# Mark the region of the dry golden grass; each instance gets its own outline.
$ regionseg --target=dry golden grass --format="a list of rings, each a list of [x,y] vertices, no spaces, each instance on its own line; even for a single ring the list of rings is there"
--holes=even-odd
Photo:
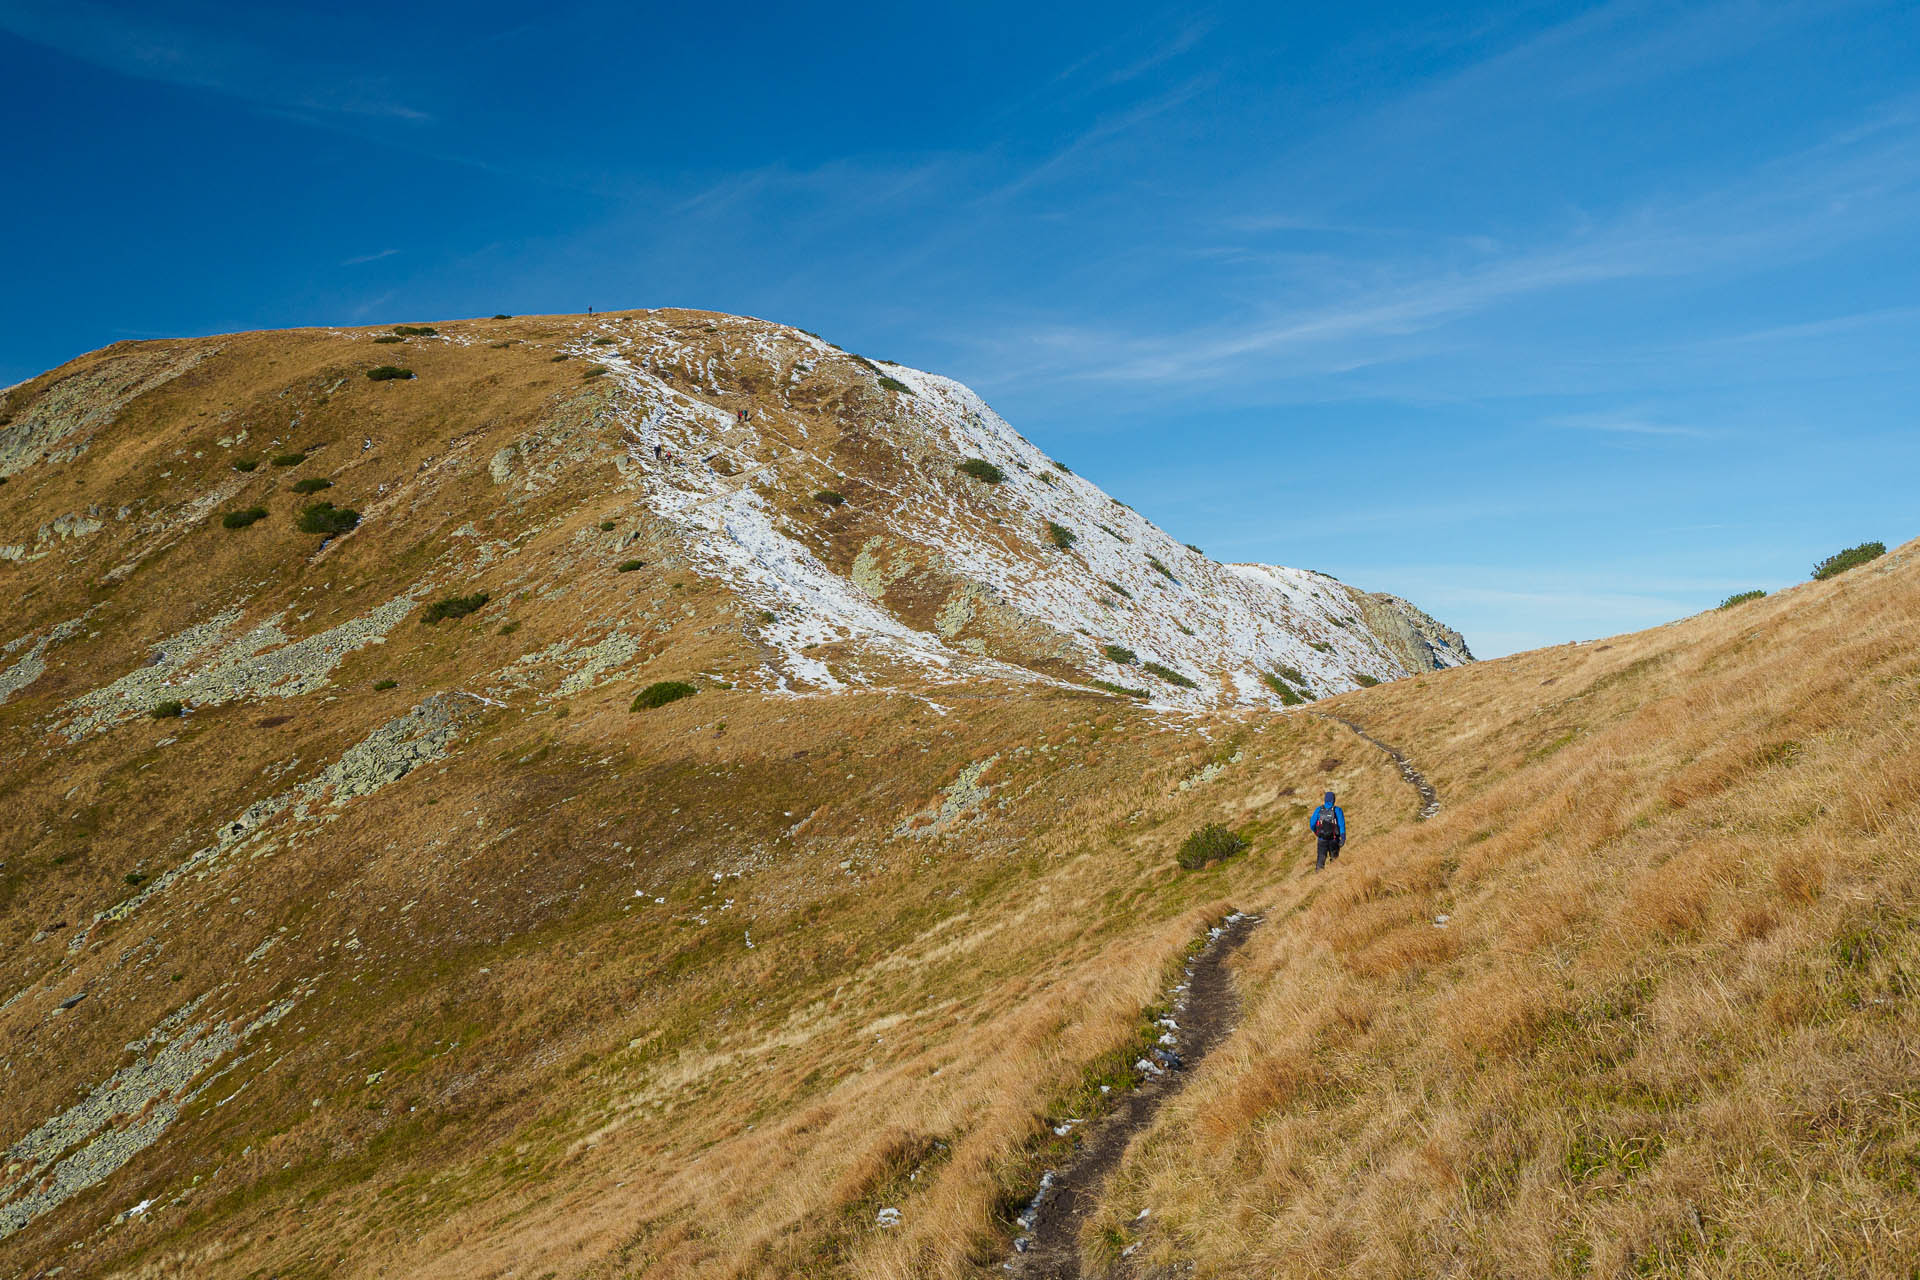
[[[636,686],[704,671],[731,678],[762,661],[731,596],[656,557],[670,536],[588,470],[508,503],[487,460],[537,426],[590,433],[601,389],[549,355],[580,323],[542,317],[440,326],[474,342],[402,346],[417,383],[338,381],[394,354],[359,335],[238,335],[182,382],[136,402],[121,436],[9,484],[8,539],[85,501],[162,515],[233,475],[214,441],[248,423],[250,446],[308,446],[339,500],[381,514],[323,553],[276,517],[239,539],[217,528],[145,533],[130,519],[51,558],[5,570],[26,631],[100,607],[39,680],[0,709],[0,916],[6,928],[0,1135],[23,1134],[130,1058],[123,1048],[196,994],[239,1016],[297,989],[302,1003],[167,1134],[99,1189],[0,1243],[0,1271],[140,1276],[964,1277],[998,1273],[1008,1213],[1059,1152],[1048,1130],[1093,1066],[1131,1040],[1186,943],[1230,907],[1269,917],[1237,960],[1245,1018],[1131,1153],[1092,1230],[1104,1252],[1151,1206],[1141,1259],[1206,1275],[1911,1275],[1917,1261],[1916,890],[1920,890],[1920,574],[1911,545],[1843,577],[1629,638],[1544,651],[1345,695],[1335,707],[1410,753],[1444,797],[1429,823],[1389,761],[1339,727],[1304,715],[1179,718],[1054,688],[917,689],[791,700],[718,687],[638,717],[625,710]],[[126,873],[173,865],[233,814],[351,744],[429,690],[464,687],[607,616],[646,618],[646,648],[620,682],[475,713],[452,759],[421,768],[309,836],[191,882],[70,957],[53,921],[78,922],[127,895]],[[497,600],[467,624],[407,628],[342,663],[328,692],[132,724],[70,747],[39,732],[59,703],[146,661],[150,644],[233,598],[318,630],[420,581]],[[965,765],[996,753],[994,802],[949,838],[894,837]],[[1358,833],[1336,871],[1310,875],[1305,802],[1337,787]],[[1249,854],[1191,874],[1172,865],[1180,838],[1216,819],[1252,837]],[[831,436],[866,411],[855,381],[768,427]],[[638,535],[646,570],[595,572],[600,522]],[[847,430],[848,474],[883,479],[888,459]],[[476,568],[465,526],[516,545]],[[727,318],[675,312],[691,351]],[[1239,749],[1242,760],[1202,787],[1176,784]],[[52,1001],[84,985],[90,999],[54,1021]],[[248,498],[278,482],[265,467],[237,483]],[[118,1211],[146,1197],[159,1208],[115,1226]],[[823,555],[869,535],[849,523]]]
[[[1448,808],[1431,824],[1394,833],[1360,875],[1254,938],[1245,969],[1246,1021],[1131,1156],[1094,1230],[1120,1232],[1139,1207],[1153,1207],[1143,1254],[1157,1265],[1191,1261],[1203,1276],[1911,1275],[1920,1264],[1920,1052],[1913,1038],[1920,966],[1920,568],[1911,543],[1874,574],[1799,588],[1740,618],[1712,614],[1606,644],[1542,651],[1336,700],[1439,777]],[[1371,1013],[1360,1035],[1332,1012],[1362,999]],[[1420,929],[1448,945],[1420,947]]]

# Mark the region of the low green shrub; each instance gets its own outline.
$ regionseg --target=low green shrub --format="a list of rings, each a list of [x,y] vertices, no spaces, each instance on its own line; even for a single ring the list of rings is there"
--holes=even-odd
[[[152,707],[150,711],[150,717],[157,720],[161,719],[182,717],[184,713],[184,707],[181,701],[175,700],[163,700]]]
[[[1238,855],[1247,849],[1249,842],[1220,823],[1209,823],[1190,834],[1181,844],[1176,855],[1177,865],[1188,870],[1197,870],[1211,863]]]
[[[616,526],[614,521],[601,521],[598,527],[602,532],[613,531]]]
[[[142,873],[134,872],[129,872],[123,878],[123,882],[130,886],[137,886],[145,881],[148,877]]]
[[[437,334],[435,327],[425,326],[395,325],[392,330],[395,334],[405,336],[433,336]]]
[[[758,621],[764,625],[769,625],[773,623],[777,620],[777,616],[773,611],[764,609],[759,611],[756,616]]]
[[[823,489],[813,495],[814,500],[832,507],[839,507],[846,502],[845,496],[835,490]]]
[[[1261,673],[1261,679],[1280,699],[1284,706],[1302,705],[1309,700],[1301,691],[1297,690],[1275,673]]]
[[[1768,594],[1764,589],[1755,589],[1734,594],[1727,597],[1719,604],[1718,609],[1727,609],[1751,601],[1763,598]]]
[[[626,573],[636,571],[645,567],[645,561],[637,559],[630,559],[620,563],[617,567],[617,572]]]
[[[1330,642],[1320,641],[1309,641],[1309,646],[1319,652],[1324,653],[1331,653],[1333,650],[1333,646]]]
[[[432,625],[444,619],[464,617],[477,611],[489,601],[490,595],[484,591],[470,594],[448,597],[434,603],[423,614],[421,619],[422,625]]]
[[[396,344],[403,343],[407,340],[401,336],[393,335],[380,335],[373,338],[372,341],[377,344]]]
[[[1280,678],[1305,689],[1308,683],[1305,677],[1298,669],[1288,665],[1280,665],[1275,668],[1275,672]]]
[[[565,361],[571,358],[567,353],[560,353],[552,357],[550,362],[556,363]]]
[[[1055,468],[1064,473],[1069,474],[1073,474],[1070,467],[1063,463],[1056,460],[1051,463]]]
[[[231,465],[233,469],[244,473],[254,471],[260,463],[257,459],[247,459],[235,459]]]
[[[1119,596],[1129,600],[1133,599],[1132,593],[1122,585],[1110,580],[1102,580],[1102,585]]]
[[[303,464],[308,457],[304,451],[273,456],[271,463],[276,467],[284,468],[297,466]]]
[[[296,482],[292,487],[293,492],[300,494],[309,494],[333,487],[334,482],[330,479],[322,477],[309,477]]]
[[[1151,568],[1170,580],[1177,580],[1172,571],[1154,556],[1149,555],[1147,559]]]
[[[1048,521],[1046,525],[1048,536],[1055,546],[1063,550],[1071,548],[1077,540],[1077,536],[1072,530],[1052,521]]]
[[[335,507],[331,502],[322,501],[308,506],[301,513],[296,524],[301,532],[331,535],[348,532],[357,527],[361,515],[355,510]]]
[[[497,313],[490,318],[497,320],[507,320],[513,318],[510,314],[504,313]]]
[[[1183,544],[1189,549],[1197,554],[1206,555],[1200,547],[1195,544],[1187,543],[1189,544]]]
[[[1354,678],[1359,685],[1363,688],[1369,688],[1376,687],[1380,682],[1377,678],[1365,673],[1356,673]]]
[[[1850,569],[1867,563],[1885,554],[1886,548],[1882,541],[1870,541],[1839,552],[1821,561],[1813,567],[1812,576],[1815,580],[1826,580]]]
[[[1089,682],[1091,686],[1113,694],[1139,699],[1145,699],[1150,696],[1147,691],[1127,687],[1116,683],[1103,680],[1096,679]]]
[[[1122,665],[1133,665],[1137,660],[1137,655],[1130,649],[1116,643],[1108,643],[1103,645],[1102,652],[1109,660]]]
[[[914,395],[913,389],[903,382],[890,376],[882,375],[878,380],[881,387],[891,391]]]
[[[397,687],[397,681],[392,679],[383,679],[373,683],[372,688],[376,691],[384,691]]]
[[[517,619],[506,623],[499,627],[497,633],[502,636],[509,636],[515,633],[519,630],[521,624]]]
[[[963,473],[991,485],[996,485],[1004,481],[1005,473],[998,467],[985,459],[975,458],[968,458],[959,463],[957,469]]]
[[[1145,670],[1177,686],[1188,689],[1196,689],[1200,686],[1196,682],[1182,673],[1158,663],[1148,662],[1142,665]]]
[[[412,380],[415,376],[410,369],[389,365],[382,365],[369,370],[366,377],[374,381],[399,380]]]
[[[630,706],[630,712],[656,708],[695,694],[699,690],[692,684],[679,681],[663,681],[654,683],[636,695]]]
[[[611,338],[602,336],[591,339],[592,345],[602,346],[613,345],[615,340]]]
[[[256,506],[240,510],[232,511],[223,514],[221,522],[223,527],[230,530],[244,528],[266,517],[268,513],[265,508]]]
[[[582,371],[583,380],[596,378],[602,376],[608,372],[607,367],[600,365],[592,365]]]

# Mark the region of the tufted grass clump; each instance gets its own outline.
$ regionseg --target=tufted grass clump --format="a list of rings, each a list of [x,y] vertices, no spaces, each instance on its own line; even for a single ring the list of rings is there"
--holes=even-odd
[[[332,487],[334,482],[330,479],[322,477],[309,477],[296,482],[292,487],[293,492],[300,494],[308,494],[316,492]]]
[[[444,619],[464,617],[477,611],[489,601],[490,595],[484,591],[469,594],[447,597],[428,607],[421,617],[422,625],[433,625]]]
[[[1733,594],[1725,598],[1716,608],[1725,610],[1744,603],[1763,598],[1768,594],[1764,589],[1754,589]]]
[[[822,489],[813,495],[814,500],[831,507],[838,507],[844,505],[846,500],[843,494],[831,489]]]
[[[1063,550],[1070,549],[1077,540],[1077,536],[1071,529],[1052,521],[1047,521],[1046,526],[1049,540],[1057,547]]]
[[[632,712],[656,708],[693,695],[699,690],[692,684],[680,681],[661,681],[651,685],[638,693],[629,706]]]
[[[180,717],[184,715],[184,706],[181,701],[169,699],[156,703],[149,712],[150,717],[156,720]]]
[[[1109,660],[1122,665],[1133,665],[1137,660],[1137,656],[1134,651],[1122,645],[1115,643],[1107,643],[1102,646],[1102,652]]]
[[[1174,685],[1191,690],[1200,688],[1197,682],[1180,672],[1156,662],[1148,662],[1142,665],[1145,670]]]
[[[963,473],[990,485],[998,485],[1004,481],[1005,473],[996,465],[984,459],[978,458],[967,458],[958,464],[957,469]]]
[[[1181,844],[1176,855],[1177,864],[1184,869],[1195,870],[1240,854],[1248,848],[1248,841],[1220,823],[1209,823],[1190,834]]]
[[[256,506],[228,512],[223,515],[221,521],[223,527],[230,530],[245,528],[266,517],[268,513],[264,507]]]
[[[357,527],[361,514],[355,510],[337,507],[331,502],[322,501],[307,506],[298,517],[297,526],[301,532],[332,535],[348,532]]]
[[[1860,544],[1829,556],[1814,566],[1812,576],[1814,580],[1826,580],[1850,569],[1867,563],[1885,554],[1886,548],[1884,543],[1876,540]]]
[[[366,376],[373,381],[402,380],[412,380],[415,376],[411,370],[401,367],[389,365],[382,365],[369,370]]]

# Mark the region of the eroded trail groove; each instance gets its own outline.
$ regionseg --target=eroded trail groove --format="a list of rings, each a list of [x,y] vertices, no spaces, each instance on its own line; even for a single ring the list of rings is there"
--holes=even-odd
[[[1183,1088],[1192,1071],[1235,1023],[1239,998],[1225,962],[1263,918],[1239,913],[1227,918],[1192,961],[1172,1016],[1178,1026],[1176,1052],[1180,1065],[1149,1077],[1091,1130],[1065,1169],[1052,1171],[1036,1202],[1023,1217],[1023,1248],[1006,1267],[1007,1274],[1027,1280],[1079,1280],[1083,1275],[1077,1243],[1082,1224],[1095,1205],[1100,1188],[1119,1163],[1133,1137],[1147,1127],[1162,1104]]]
[[[1393,758],[1406,781],[1418,791],[1422,799],[1422,805],[1416,820],[1426,820],[1437,814],[1440,808],[1440,800],[1434,787],[1412,764],[1404,752],[1374,737],[1358,724],[1350,719],[1329,712],[1314,710],[1311,714],[1341,724],[1361,738]]]

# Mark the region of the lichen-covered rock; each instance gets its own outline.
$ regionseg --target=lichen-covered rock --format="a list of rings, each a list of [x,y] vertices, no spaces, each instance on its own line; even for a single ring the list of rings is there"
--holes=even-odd
[[[65,461],[82,454],[96,431],[114,420],[133,399],[183,374],[219,349],[197,347],[142,349],[106,357],[51,384],[0,429],[0,477],[11,476],[43,461]],[[20,397],[22,389],[15,389],[12,397]]]

